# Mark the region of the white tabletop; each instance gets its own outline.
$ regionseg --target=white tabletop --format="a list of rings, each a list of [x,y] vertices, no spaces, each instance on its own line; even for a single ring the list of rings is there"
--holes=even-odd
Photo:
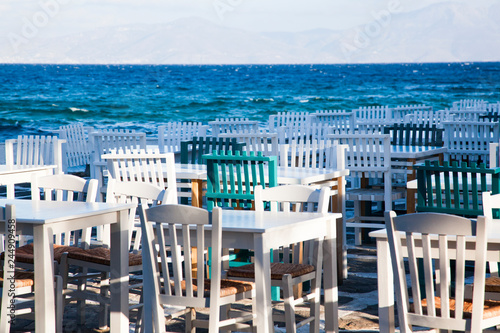
[[[70,220],[70,219],[86,217],[96,215],[96,211],[101,214],[118,211],[125,208],[129,209],[135,206],[133,204],[103,203],[72,202],[58,201],[39,201],[15,199],[0,199],[0,206],[4,206],[7,204],[14,204],[16,207],[16,219],[18,223],[43,224],[47,224]]]
[[[419,159],[440,154],[445,153],[448,149],[445,147],[438,147],[416,146],[409,146],[391,145],[391,158],[414,159]]]
[[[349,174],[349,169],[325,169],[321,168],[283,167],[281,166],[277,168],[278,179],[277,180],[279,184],[310,184],[312,183],[345,176]],[[181,164],[175,163],[176,177],[180,179],[197,179],[206,180],[207,176],[206,165],[186,164]]]

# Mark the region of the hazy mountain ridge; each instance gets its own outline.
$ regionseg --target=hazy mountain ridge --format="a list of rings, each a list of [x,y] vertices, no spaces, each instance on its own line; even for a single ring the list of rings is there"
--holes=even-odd
[[[318,29],[296,33],[284,32],[269,32],[261,33],[225,28],[199,18],[187,18],[164,24],[149,25],[141,24],[99,29],[55,39],[34,38],[27,43],[19,46],[18,52],[4,40],[0,49],[0,63],[85,63],[170,64],[233,64],[256,63],[346,63],[494,61],[500,61],[500,21],[495,20],[500,12],[500,5],[496,4],[486,8],[478,8],[470,5],[458,4],[438,4],[410,13],[394,13],[388,18],[376,19],[365,25],[343,31]]]

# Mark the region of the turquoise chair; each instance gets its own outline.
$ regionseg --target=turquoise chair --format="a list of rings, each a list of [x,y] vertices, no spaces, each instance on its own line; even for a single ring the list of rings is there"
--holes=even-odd
[[[203,155],[203,160],[205,160],[207,165],[207,191],[205,195],[207,202],[207,210],[211,211],[216,206],[224,208],[239,209],[252,209],[254,204],[254,188],[260,185],[263,189],[277,186],[277,156],[263,156],[262,152],[254,153],[225,151],[227,152],[215,151],[211,154]],[[229,261],[230,267],[236,267],[248,264],[251,256],[250,251],[246,250],[239,250],[236,254],[231,256]],[[279,288],[273,287],[272,294],[272,300],[280,300]]]

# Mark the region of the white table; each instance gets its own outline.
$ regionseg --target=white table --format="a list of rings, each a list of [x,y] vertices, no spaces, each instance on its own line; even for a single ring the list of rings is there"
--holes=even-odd
[[[345,217],[345,186],[344,177],[350,174],[348,169],[327,169],[294,167],[285,167],[281,166],[277,168],[277,178],[278,184],[285,184],[308,185],[328,180],[333,180],[337,185],[337,195],[332,197],[331,204],[332,202],[331,211],[340,213]],[[179,164],[175,163],[176,173],[176,178],[181,179],[187,179],[191,180],[191,201],[193,206],[202,207],[202,189],[203,181],[206,181],[207,177],[206,165],[186,164]],[[338,258],[337,262],[338,266],[339,279],[347,279],[347,265],[343,266],[347,261],[347,253],[345,235],[343,221],[337,222],[337,233],[343,237],[337,237],[337,252]]]
[[[128,211],[134,204],[85,203],[81,202],[69,202],[37,201],[14,199],[0,199],[0,206],[7,204],[15,204],[16,210],[17,230],[18,234],[34,236],[35,302],[35,328],[37,332],[55,332],[56,325],[55,316],[53,250],[53,234],[102,225],[111,224],[111,270],[110,277],[111,309],[111,332],[128,332],[129,328],[128,285]],[[4,221],[0,221],[0,227],[4,228]]]
[[[246,248],[254,250],[255,260],[256,278],[255,282],[257,311],[257,332],[273,332],[271,292],[271,260],[270,249],[296,242],[304,241],[324,236],[323,273],[323,278],[325,313],[325,324],[326,332],[338,332],[338,300],[336,258],[335,252],[336,234],[335,221],[342,216],[337,213],[306,213],[262,212],[235,210],[223,210],[222,215],[222,248]],[[206,239],[209,240],[211,230],[206,228]],[[207,246],[211,245],[207,242]]]
[[[6,185],[7,189],[6,193],[8,199],[13,199],[15,196],[14,185],[22,183],[30,183],[32,179],[33,175],[42,176],[49,175],[53,174],[54,170],[57,166],[55,165],[31,166],[5,165],[0,165],[0,185]]]

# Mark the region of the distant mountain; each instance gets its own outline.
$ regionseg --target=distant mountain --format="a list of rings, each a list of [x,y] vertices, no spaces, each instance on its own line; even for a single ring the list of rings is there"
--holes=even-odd
[[[343,31],[319,29],[295,33],[275,32],[258,33],[226,28],[200,18],[181,19],[166,24],[148,25],[133,25],[99,29],[55,39],[34,38],[27,43],[19,45],[17,53],[6,40],[0,41],[0,63],[84,63],[171,64],[209,64],[340,63],[424,62],[487,61],[500,61],[500,22],[498,18],[500,3],[486,8],[479,8],[473,5],[458,3],[441,3],[410,13],[396,13],[379,18],[373,13],[373,21],[365,25]]]

